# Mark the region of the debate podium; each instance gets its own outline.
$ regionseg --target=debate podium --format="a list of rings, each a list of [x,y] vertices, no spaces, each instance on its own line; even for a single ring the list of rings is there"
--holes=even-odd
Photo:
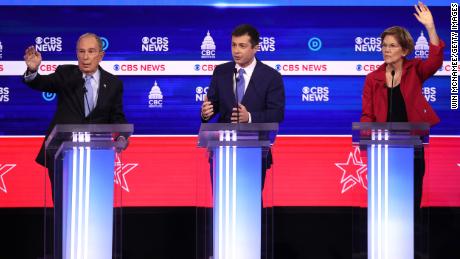
[[[113,230],[120,229],[114,223],[114,179],[115,157],[114,140],[119,134],[128,137],[133,133],[133,124],[58,124],[53,129],[45,143],[46,153],[54,156],[54,241],[44,239],[48,242],[54,242],[54,259],[82,258],[89,259],[112,259]]]
[[[212,158],[213,214],[213,259],[254,259],[261,258],[261,241],[262,181],[262,162],[270,147],[274,142],[278,128],[278,123],[243,123],[239,124],[223,123],[203,123],[200,128],[199,137],[199,147],[207,148]]]
[[[361,149],[367,150],[367,171],[368,193],[367,226],[367,259],[386,259],[399,258],[410,259],[414,258],[414,149],[423,148],[423,143],[428,143],[429,127],[428,123],[407,123],[403,122],[373,123],[368,122],[362,123],[354,122],[352,126],[353,132],[353,143],[359,143]]]

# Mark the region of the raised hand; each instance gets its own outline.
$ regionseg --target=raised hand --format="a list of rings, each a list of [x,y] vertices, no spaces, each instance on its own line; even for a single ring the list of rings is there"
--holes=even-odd
[[[430,43],[436,46],[440,45],[440,40],[438,35],[437,35],[434,22],[433,17],[430,11],[426,5],[421,2],[418,2],[418,4],[414,6],[416,11],[417,12],[413,14],[419,22],[424,25],[428,32],[429,37],[430,39]]]
[[[41,64],[42,58],[40,52],[36,51],[35,47],[33,46],[29,46],[25,51],[24,60],[26,63],[27,67],[29,71],[37,71],[40,64]]]
[[[433,17],[430,11],[426,5],[419,1],[417,5],[414,5],[416,12],[414,15],[419,22],[423,24],[426,28],[434,27],[434,22]]]

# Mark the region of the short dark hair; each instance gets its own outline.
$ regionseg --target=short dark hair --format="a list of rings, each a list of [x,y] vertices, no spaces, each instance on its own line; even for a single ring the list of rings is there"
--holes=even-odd
[[[234,29],[232,33],[232,36],[236,36],[237,37],[242,36],[247,34],[250,38],[250,40],[252,47],[253,47],[259,44],[259,39],[260,35],[256,28],[248,24],[241,24]]]
[[[414,41],[411,35],[408,31],[408,30],[402,27],[398,26],[388,27],[380,36],[381,38],[382,44],[385,37],[389,35],[395,37],[398,43],[402,48],[403,50],[407,51],[407,55],[411,53],[414,49]]]

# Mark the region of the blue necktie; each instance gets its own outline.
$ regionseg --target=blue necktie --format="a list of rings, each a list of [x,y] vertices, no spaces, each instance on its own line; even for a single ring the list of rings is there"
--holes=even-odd
[[[245,72],[246,71],[242,68],[240,68],[238,72],[238,78],[236,87],[237,89],[237,99],[238,103],[241,103],[242,100],[244,95],[245,87],[245,80],[243,75]]]
[[[93,109],[94,107],[93,91],[93,87],[91,81],[93,77],[94,76],[88,75],[86,76],[85,77],[85,81],[86,95],[84,99],[85,113],[85,117],[87,117]]]

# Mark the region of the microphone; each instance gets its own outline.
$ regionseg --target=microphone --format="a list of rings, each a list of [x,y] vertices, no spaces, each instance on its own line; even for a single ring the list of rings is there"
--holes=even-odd
[[[390,114],[389,122],[392,122],[392,115],[393,111],[392,109],[393,105],[393,101],[392,96],[393,96],[394,80],[395,72],[394,67],[391,72],[392,79],[391,83],[390,94],[390,101],[389,105],[390,109],[389,116]]]
[[[239,123],[239,110],[238,106],[239,108],[238,99],[238,89],[237,84],[240,79],[239,78],[238,76],[237,78],[237,69],[235,68],[233,68],[234,79],[235,85],[235,97],[236,97],[235,99],[237,111],[237,123]]]

